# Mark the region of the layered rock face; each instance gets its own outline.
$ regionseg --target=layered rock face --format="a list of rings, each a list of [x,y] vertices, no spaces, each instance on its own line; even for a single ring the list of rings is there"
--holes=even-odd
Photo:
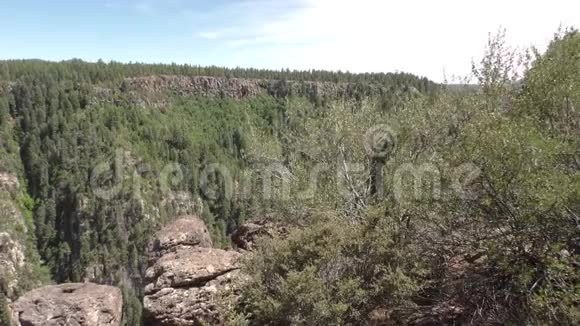
[[[6,232],[0,232],[0,279],[3,280],[6,293],[3,293],[8,297],[13,297],[16,289],[18,288],[18,277],[19,271],[25,268],[26,259],[25,258],[23,245],[17,241],[13,240],[12,236]]]
[[[121,325],[123,300],[121,292],[118,288],[90,283],[71,283],[39,288],[29,292],[24,295],[11,305],[12,315],[12,322],[14,326],[112,326]]]
[[[125,84],[129,90],[142,91],[149,93],[159,93],[166,92],[182,96],[206,96],[211,97],[224,96],[236,98],[251,97],[255,96],[262,92],[259,80],[231,78],[222,78],[199,76],[188,77],[186,76],[166,76],[162,75],[160,76],[138,77],[126,79]]]
[[[0,173],[0,284],[4,284],[0,287],[0,291],[3,291],[5,296],[9,298],[13,298],[19,287],[19,281],[20,273],[29,267],[25,256],[25,238],[27,231],[22,214],[14,198],[14,193],[18,192],[20,187],[18,180],[15,175],[7,173]]]
[[[212,243],[207,228],[201,220],[194,216],[185,216],[163,228],[149,245],[149,267],[146,272],[145,279],[147,284],[145,288],[144,309],[145,325],[163,325],[172,326],[209,324],[218,325],[222,323],[215,301],[221,293],[229,290],[238,275],[238,261],[240,254],[236,252],[212,248]]]
[[[382,85],[360,84],[340,82],[295,81],[217,77],[203,76],[190,76],[160,75],[158,76],[150,76],[129,78],[125,79],[121,87],[122,91],[133,95],[144,105],[163,106],[167,99],[167,95],[188,96],[219,97],[226,97],[238,99],[255,97],[261,95],[268,95],[278,97],[285,97],[290,95],[303,96],[310,98],[354,98],[368,96],[379,96],[388,92]],[[99,93],[103,95],[110,95],[111,90],[107,92],[100,88]]]

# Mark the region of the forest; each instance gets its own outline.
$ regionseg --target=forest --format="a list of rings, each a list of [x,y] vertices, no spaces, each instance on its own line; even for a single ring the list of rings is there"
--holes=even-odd
[[[579,320],[580,174],[580,34],[574,28],[558,32],[545,53],[531,50],[521,54],[509,47],[502,32],[491,38],[481,61],[474,62],[471,82],[478,85],[449,87],[409,74],[354,73],[321,71],[274,71],[253,69],[105,62],[18,60],[0,61],[0,175],[16,175],[21,188],[0,193],[0,201],[14,202],[24,218],[24,225],[13,223],[5,212],[0,212],[0,227],[23,242],[31,267],[22,272],[16,289],[11,290],[11,280],[0,272],[0,325],[8,324],[7,302],[42,284],[88,281],[118,286],[123,292],[125,325],[142,325],[143,276],[147,267],[146,248],[153,232],[181,215],[198,215],[206,224],[217,247],[232,248],[230,235],[247,220],[267,219],[290,229],[285,238],[261,239],[257,250],[244,260],[242,271],[251,276],[236,299],[225,316],[228,325],[376,325],[371,316],[380,315],[385,325],[573,325]],[[161,107],[134,100],[136,95],[125,90],[127,78],[167,75],[371,85],[385,89],[384,95],[318,99],[297,94],[267,93],[242,98],[169,95]],[[110,89],[115,99],[101,101],[103,89]]]

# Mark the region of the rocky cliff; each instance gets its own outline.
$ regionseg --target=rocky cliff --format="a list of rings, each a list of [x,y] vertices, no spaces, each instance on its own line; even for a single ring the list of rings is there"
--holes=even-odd
[[[33,245],[29,239],[28,229],[19,203],[21,199],[21,193],[20,184],[16,175],[10,173],[0,172],[0,292],[9,299],[14,299],[22,290],[31,285],[40,285],[38,284],[23,284],[26,283],[38,283],[23,275],[30,275],[31,270],[34,269],[34,264],[37,263],[34,250]]]
[[[160,76],[135,77],[125,79],[120,85],[118,89],[97,88],[97,99],[108,101],[115,98],[114,93],[119,92],[129,96],[133,101],[142,105],[159,107],[167,105],[171,97],[182,96],[223,97],[238,99],[267,95],[276,97],[297,96],[306,97],[314,101],[326,98],[335,99],[339,98],[358,99],[368,96],[380,96],[390,91],[385,86],[377,84],[368,84],[340,82],[296,81],[257,79],[195,76],[158,75]]]
[[[207,324],[218,325],[223,322],[218,310],[216,300],[220,294],[229,290],[238,275],[238,260],[240,256],[238,252],[213,248],[209,233],[203,222],[195,216],[185,216],[166,226],[158,233],[149,245],[149,267],[146,272],[145,278],[146,284],[144,302],[144,309],[145,325],[163,325],[174,326]]]
[[[120,94],[128,96],[131,101],[141,105],[159,107],[166,106],[172,97],[181,96],[220,97],[239,99],[267,95],[276,97],[301,96],[313,100],[342,98],[347,99],[358,99],[370,96],[380,96],[393,93],[393,89],[377,83],[366,83],[278,80],[243,78],[236,78],[201,76],[169,75],[157,75],[153,76],[131,77],[125,79],[115,87],[94,86],[92,103],[116,103]],[[0,81],[0,96],[8,94],[17,82]],[[420,93],[416,88],[406,86],[401,88],[399,92],[404,91],[415,95]]]
[[[113,104],[118,102],[122,96],[128,99],[132,102],[143,106],[164,107],[168,105],[173,97],[221,97],[238,99],[255,97],[265,95],[277,97],[298,96],[305,97],[315,101],[326,99],[359,99],[367,97],[376,97],[391,94],[409,94],[416,96],[421,93],[415,88],[410,86],[401,86],[396,91],[391,87],[378,83],[280,80],[268,79],[216,77],[208,76],[166,75],[154,75],[152,76],[130,77],[113,86],[93,85],[91,103],[101,104],[106,103]],[[0,96],[8,94],[18,82],[10,81],[0,81]]]
[[[288,95],[297,95],[310,97],[315,96],[338,98],[339,97],[353,97],[357,95],[381,95],[385,90],[383,86],[372,84],[362,84],[342,82],[294,81],[258,79],[231,78],[198,76],[181,76],[162,75],[154,76],[128,78],[122,84],[122,90],[148,94],[170,94],[182,96],[207,96],[211,97],[222,96],[236,98],[252,97],[265,94],[281,97]]]

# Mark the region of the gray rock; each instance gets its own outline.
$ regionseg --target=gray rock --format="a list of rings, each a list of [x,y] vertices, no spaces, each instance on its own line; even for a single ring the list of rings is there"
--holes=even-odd
[[[217,305],[217,300],[219,300],[219,294],[228,291],[235,286],[235,282],[239,276],[239,271],[234,271],[219,276],[199,287],[171,288],[165,288],[151,295],[146,295],[144,299],[145,325],[171,325],[175,326],[198,325],[218,325],[223,324]]]
[[[149,246],[149,267],[146,272],[145,278],[144,321],[145,325],[159,325],[174,326],[207,324],[212,325],[222,324],[216,301],[220,294],[230,290],[238,274],[240,252],[211,248],[211,241],[207,229],[201,220],[193,216],[189,216],[178,220],[163,228],[156,236]]]
[[[238,252],[209,248],[181,248],[174,252],[168,253],[164,255],[152,266],[147,269],[145,279],[148,284],[145,290],[146,294],[153,293],[162,289],[171,287],[173,288],[196,287],[203,286],[208,282],[220,276],[239,268],[237,261],[240,255]]]
[[[23,246],[18,241],[14,241],[8,232],[0,232],[0,279],[5,282],[4,286],[6,291],[5,295],[10,298],[13,297],[18,287],[18,280],[19,272],[24,268],[26,263]]]
[[[159,258],[165,254],[180,247],[198,247],[211,248],[213,245],[209,232],[203,221],[194,216],[185,216],[166,226],[156,234],[155,239],[149,242],[148,251],[150,260],[150,264],[154,262]]]
[[[20,184],[16,175],[7,173],[0,173],[0,191],[6,191],[10,192],[18,190],[20,188]]]
[[[160,75],[135,77],[125,79],[119,89],[132,97],[134,101],[140,105],[161,108],[167,106],[169,95],[186,96],[221,97],[227,97],[237,99],[250,98],[262,95],[269,95],[277,97],[284,97],[292,95],[304,96],[312,99],[325,97],[334,98],[360,98],[368,96],[379,96],[388,91],[383,86],[372,84],[362,84],[342,82],[333,82],[278,80],[200,76]],[[99,88],[98,97],[103,101],[108,101],[113,90],[105,91]]]
[[[15,326],[107,326],[116,326],[121,325],[123,300],[120,289],[111,286],[99,285],[91,283],[71,283],[39,288],[26,293],[10,306],[12,313],[12,321]]]

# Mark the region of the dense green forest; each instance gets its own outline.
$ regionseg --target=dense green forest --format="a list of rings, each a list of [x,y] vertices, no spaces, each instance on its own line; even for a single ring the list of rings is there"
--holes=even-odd
[[[372,324],[370,316],[380,314],[391,324],[433,323],[438,324],[572,324],[580,318],[578,278],[580,191],[580,33],[570,30],[557,35],[545,54],[537,54],[524,69],[512,65],[515,53],[510,52],[501,35],[491,40],[482,61],[474,64],[474,75],[479,86],[449,89],[410,74],[359,74],[319,71],[274,71],[178,65],[159,65],[18,60],[0,62],[0,172],[18,176],[23,190],[12,195],[28,222],[30,256],[35,268],[21,288],[27,291],[34,283],[90,281],[120,286],[124,292],[126,325],[141,325],[142,277],[147,264],[144,254],[151,233],[181,214],[197,214],[206,222],[218,246],[230,247],[229,235],[246,220],[267,217],[295,228],[286,239],[265,240],[243,268],[252,278],[246,284],[239,304],[228,315],[232,324],[287,325],[351,325]],[[392,92],[379,97],[320,99],[284,94],[241,98],[171,96],[161,108],[138,103],[122,88],[126,77],[172,75],[377,84]],[[115,101],[93,101],[101,88],[115,89]],[[5,292],[0,290],[0,325],[3,319],[2,308]],[[311,192],[313,171],[321,171]],[[272,187],[264,188],[264,178],[273,178]]]
[[[121,91],[115,102],[108,104],[92,103],[98,85],[122,89],[125,77],[165,74],[227,76],[261,78],[307,79],[326,81],[372,81],[396,88],[415,86],[421,89],[434,87],[434,83],[406,74],[355,75],[326,72],[286,72],[160,65],[87,63],[76,61],[57,63],[34,61],[2,61],[0,65],[1,77],[9,82],[0,102],[0,124],[3,128],[2,149],[8,154],[2,156],[0,171],[18,174],[26,186],[26,196],[32,200],[34,240],[40,256],[55,282],[76,282],[86,280],[123,286],[128,308],[139,305],[140,280],[146,266],[143,253],[152,230],[181,214],[198,214],[204,219],[212,231],[215,242],[225,246],[229,244],[228,234],[249,217],[260,215],[265,208],[260,199],[238,191],[232,196],[223,196],[225,184],[217,171],[204,172],[216,162],[227,169],[237,183],[249,167],[256,168],[262,158],[250,156],[248,139],[260,134],[270,139],[284,138],[281,134],[286,127],[289,99],[264,96],[239,100],[224,98],[172,98],[167,107],[161,109],[146,107],[133,102],[129,96]],[[114,196],[100,196],[96,190],[104,181],[121,186]],[[115,172],[93,181],[95,168],[104,165],[104,170]],[[167,175],[167,184],[159,181],[159,175]],[[203,185],[199,177],[207,179]]]

